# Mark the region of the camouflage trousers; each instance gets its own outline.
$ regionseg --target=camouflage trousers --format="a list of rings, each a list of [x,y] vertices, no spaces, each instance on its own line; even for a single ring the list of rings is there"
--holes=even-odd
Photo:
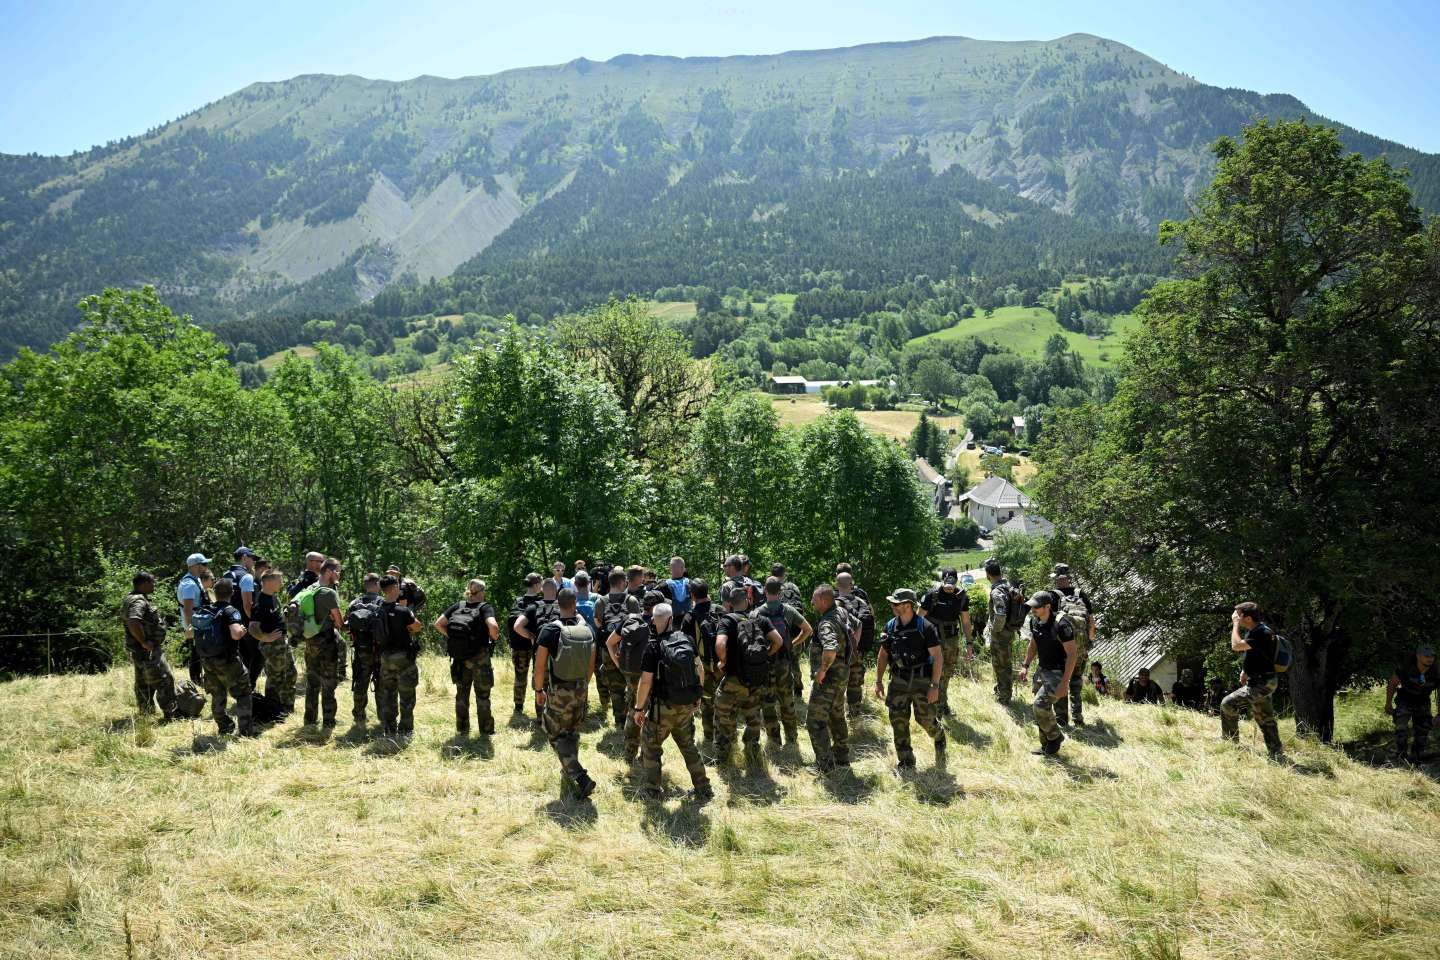
[[[248,734],[252,729],[252,691],[250,678],[240,658],[236,655],[224,658],[203,658],[205,689],[211,701],[212,714],[221,734],[227,734],[235,730],[237,720],[240,734]],[[231,720],[226,708],[227,696],[234,699],[235,720]]]
[[[797,722],[791,657],[780,655],[771,663],[771,681],[762,692],[762,716],[767,735],[770,739],[779,742],[782,738],[782,728],[789,741],[794,742],[797,730]]]
[[[490,699],[494,681],[494,671],[489,650],[462,661],[452,661],[451,676],[456,685],[455,706],[456,730],[460,733],[469,733],[469,707],[472,689],[476,702],[477,731],[483,735],[492,735],[495,731]]]
[[[1082,691],[1088,664],[1088,657],[1082,652],[1077,658],[1067,690],[1056,692],[1064,695],[1055,701],[1054,708],[1058,723],[1062,726],[1068,726],[1071,721],[1078,725],[1084,724],[1083,712]]]
[[[419,679],[419,671],[415,659],[405,652],[388,652],[381,655],[378,666],[377,711],[385,735],[406,734],[413,732],[416,695]]]
[[[623,695],[616,699],[616,695],[612,692],[612,702],[622,703],[623,714],[624,748],[627,762],[634,762],[638,756],[641,744],[641,730],[634,720],[634,710],[640,675],[615,670],[624,680]],[[622,725],[621,721],[617,720],[617,727]]]
[[[365,723],[371,689],[377,690],[377,710],[378,708],[378,675],[379,655],[369,642],[354,647],[352,654],[351,672],[352,718],[357,723]]]
[[[610,656],[607,648],[601,645],[598,660],[601,669],[597,673],[596,682],[603,704],[608,704],[616,728],[623,728],[627,722],[626,713],[626,678]]]
[[[259,644],[265,667],[265,694],[279,701],[282,707],[288,711],[294,711],[298,673],[292,650],[287,642],[283,637],[273,642]]]
[[[1405,756],[1408,747],[1410,759],[1418,759],[1426,750],[1433,723],[1428,698],[1424,704],[1411,706],[1396,702],[1392,719],[1395,731],[1397,755]],[[1413,743],[1410,741],[1413,730]]]
[[[1038,666],[1032,678],[1032,689],[1034,693],[1033,712],[1042,745],[1056,742],[1063,737],[1056,718],[1054,706],[1064,675],[1063,669],[1055,670],[1038,669]]]
[[[689,773],[694,789],[702,790],[710,785],[701,755],[695,745],[693,720],[698,704],[680,706],[656,703],[647,718],[642,744],[642,781],[649,788],[659,788],[661,783],[661,767],[664,741],[668,738],[673,739]]]
[[[806,727],[817,766],[822,772],[830,770],[836,765],[849,764],[848,731],[845,696],[849,673],[848,663],[841,661],[833,663],[826,673],[823,681],[812,679],[808,703]]]
[[[1279,736],[1277,723],[1271,702],[1272,697],[1278,685],[1278,681],[1274,676],[1259,682],[1252,681],[1227,695],[1221,702],[1221,728],[1223,738],[1239,741],[1238,724],[1242,712],[1248,709],[1253,719],[1262,732],[1267,750],[1273,758],[1283,755],[1283,747]]]
[[[587,776],[585,768],[581,765],[578,757],[579,731],[587,710],[588,686],[552,682],[548,688],[546,702],[541,715],[541,719],[548,741],[559,759],[564,777],[577,785]]]
[[[943,660],[941,683],[937,708],[941,715],[949,714],[948,693],[951,681],[957,671],[961,652],[961,638],[956,624],[939,624]]]
[[[520,713],[524,712],[530,680],[531,667],[533,656],[533,650],[511,650],[511,659],[514,670],[513,683],[513,700],[515,712]]]
[[[886,702],[898,759],[902,765],[910,766],[916,762],[911,743],[910,725],[912,713],[915,720],[932,740],[941,740],[943,733],[936,718],[936,705],[929,703],[928,696],[931,680],[931,668],[927,665],[909,670],[896,670],[891,672],[887,689]]]
[[[740,723],[745,723],[744,742],[747,749],[759,746],[762,721],[762,686],[748,687],[734,676],[722,677],[718,686],[715,699],[715,741],[718,754],[722,760],[727,758],[735,741]]]
[[[332,726],[335,722],[337,707],[335,692],[339,682],[339,671],[338,666],[339,648],[334,638],[323,634],[305,640],[305,700],[304,723],[308,725],[316,722],[318,713],[325,724]]]
[[[990,659],[994,672],[994,692],[997,702],[1007,706],[1011,701],[1013,693],[1013,672],[1012,661],[1013,631],[987,631],[986,638]]]
[[[142,714],[151,714],[157,704],[166,720],[176,716],[175,679],[170,666],[159,649],[154,651],[130,650],[134,673],[134,691],[138,711]]]
[[[706,664],[703,684],[701,705],[699,710],[705,739],[713,742],[715,734],[715,702],[718,685],[721,678],[721,672],[718,664]]]
[[[847,668],[848,672],[844,697],[850,717],[859,717],[864,701],[865,686],[866,656],[858,652],[849,659]]]

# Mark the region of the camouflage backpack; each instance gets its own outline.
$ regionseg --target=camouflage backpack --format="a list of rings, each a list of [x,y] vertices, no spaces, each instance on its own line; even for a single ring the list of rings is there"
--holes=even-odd
[[[552,679],[569,683],[586,680],[595,647],[594,633],[582,620],[571,624],[560,623],[557,653],[549,662],[549,672]]]
[[[200,717],[207,702],[207,696],[194,683],[186,679],[175,683],[175,689],[176,711],[178,715],[195,720]]]
[[[1068,621],[1074,630],[1075,640],[1078,649],[1082,654],[1088,648],[1089,632],[1089,615],[1087,607],[1077,592],[1071,596],[1057,590],[1053,592],[1057,599],[1055,615]]]

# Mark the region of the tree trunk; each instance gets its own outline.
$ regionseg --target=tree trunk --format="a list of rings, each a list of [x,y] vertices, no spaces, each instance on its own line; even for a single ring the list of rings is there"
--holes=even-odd
[[[1335,637],[1324,635],[1317,630],[1308,637],[1292,641],[1294,662],[1288,674],[1291,696],[1295,710],[1298,736],[1317,738],[1322,742],[1331,743],[1334,731],[1335,667],[1340,659],[1335,648]]]

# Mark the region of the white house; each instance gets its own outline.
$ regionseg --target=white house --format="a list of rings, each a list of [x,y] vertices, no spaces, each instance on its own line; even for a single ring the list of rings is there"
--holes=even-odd
[[[1027,435],[1027,425],[1026,418],[1019,415],[1012,416],[1012,431],[1014,436],[1019,440],[1024,440]]]
[[[1115,694],[1122,694],[1131,679],[1135,678],[1142,668],[1149,669],[1151,678],[1167,695],[1178,678],[1177,662],[1165,650],[1160,626],[1149,625],[1120,636],[1106,637],[1102,630],[1088,656],[1091,663],[1099,660]]]
[[[881,385],[882,381],[877,379],[859,380],[811,380],[799,375],[770,376],[772,392],[784,394],[819,394],[825,387],[860,385],[868,387]]]
[[[1023,516],[1030,504],[1030,499],[1023,494],[1010,482],[1000,477],[992,476],[956,499],[956,504],[981,527],[994,530],[1018,516]]]
[[[923,458],[915,458],[914,464],[919,480],[931,495],[932,504],[937,516],[945,517],[950,513],[952,498],[950,481]]]

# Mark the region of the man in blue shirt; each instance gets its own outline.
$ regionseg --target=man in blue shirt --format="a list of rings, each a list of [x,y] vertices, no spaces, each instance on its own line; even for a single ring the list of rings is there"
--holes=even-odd
[[[675,556],[670,559],[670,578],[665,582],[670,585],[672,597],[672,606],[674,618],[677,622],[690,612],[692,605],[689,590],[689,579],[687,573],[685,560],[681,557]]]
[[[557,560],[552,565],[552,578],[556,584],[556,590],[565,589],[574,589],[574,585],[573,581],[565,576],[565,565],[563,561]]]
[[[211,560],[202,553],[196,552],[186,558],[187,572],[180,577],[176,590],[187,654],[187,667],[191,680],[198,686],[203,686],[204,681],[201,658],[194,653],[194,632],[192,621],[194,614],[204,606],[207,601],[200,577],[208,571]]]

